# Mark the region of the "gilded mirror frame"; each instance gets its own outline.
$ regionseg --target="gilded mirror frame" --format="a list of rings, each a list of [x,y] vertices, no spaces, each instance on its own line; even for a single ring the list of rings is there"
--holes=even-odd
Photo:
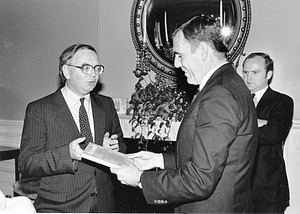
[[[183,21],[196,15],[205,14],[209,14],[214,16],[230,29],[230,36],[223,39],[229,49],[228,56],[228,60],[233,63],[236,61],[236,68],[240,57],[243,52],[250,29],[251,21],[251,9],[250,0],[133,0],[131,11],[130,24],[132,40],[137,51],[141,51],[146,46],[149,53],[149,64],[151,69],[155,72],[167,78],[176,80],[178,76],[178,69],[173,66],[173,59],[170,53],[172,48],[172,33],[175,28],[182,24]]]

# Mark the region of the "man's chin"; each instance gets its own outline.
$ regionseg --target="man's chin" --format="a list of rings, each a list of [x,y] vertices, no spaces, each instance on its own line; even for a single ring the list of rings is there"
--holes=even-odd
[[[85,94],[87,94],[94,90],[95,86],[90,86],[84,89]]]
[[[196,82],[194,78],[193,78],[189,75],[185,75],[187,78],[187,83],[193,85],[198,85],[200,84]]]
[[[254,91],[252,90],[255,88],[251,87],[251,85],[247,85],[247,86],[250,91]]]
[[[198,85],[200,84],[195,82],[195,81],[187,79],[188,84],[194,85]]]

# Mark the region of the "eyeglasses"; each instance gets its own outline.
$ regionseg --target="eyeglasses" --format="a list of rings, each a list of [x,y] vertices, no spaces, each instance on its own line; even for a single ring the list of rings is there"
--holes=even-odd
[[[104,66],[102,65],[97,65],[93,67],[92,65],[88,64],[84,64],[81,66],[79,66],[68,64],[65,65],[81,69],[82,73],[87,74],[91,74],[91,73],[94,68],[95,73],[98,75],[102,74],[104,71]]]

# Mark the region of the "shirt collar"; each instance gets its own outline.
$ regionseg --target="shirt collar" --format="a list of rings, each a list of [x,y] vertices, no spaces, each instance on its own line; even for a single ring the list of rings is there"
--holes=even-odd
[[[267,86],[259,91],[255,92],[255,96],[257,100],[257,104],[259,101],[262,97],[268,88],[268,84]]]
[[[66,101],[71,108],[73,108],[81,101],[79,101],[82,97],[78,95],[71,90],[70,89],[67,85],[67,83],[61,90],[62,93]],[[90,94],[86,94],[88,95],[82,96],[88,101],[86,102],[90,103]]]
[[[215,71],[225,64],[229,62],[224,62],[217,66],[212,69],[206,74],[201,82],[200,86],[199,87],[199,91],[201,91],[206,83],[207,83],[208,79],[212,76]]]

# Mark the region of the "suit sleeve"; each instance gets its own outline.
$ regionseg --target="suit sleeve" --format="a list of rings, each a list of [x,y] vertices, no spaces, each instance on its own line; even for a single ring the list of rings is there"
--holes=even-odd
[[[175,153],[163,153],[164,167],[164,169],[169,169],[176,170],[177,168],[176,164],[176,160]]]
[[[124,141],[123,137],[123,133],[121,128],[120,121],[115,108],[114,105],[113,101],[110,97],[110,108],[112,111],[112,123],[113,125],[112,130],[112,134],[116,134],[118,135],[119,151],[123,153],[126,153],[127,151],[127,147]]]
[[[47,148],[47,145],[51,144],[48,139],[47,126],[45,118],[43,114],[38,110],[37,105],[29,104],[26,109],[26,113],[24,122],[20,148],[19,163],[19,169],[22,174],[26,176],[36,176],[55,175],[65,173],[74,173],[73,169],[72,160],[70,156],[68,142],[63,143],[62,147]]]
[[[294,107],[293,101],[290,97],[286,96],[284,96],[279,100],[278,98],[273,104],[269,110],[268,108],[269,113],[268,114],[268,118],[260,118],[258,114],[258,119],[265,119],[268,121],[266,125],[259,127],[258,145],[261,146],[272,146],[280,144],[282,144],[287,136],[288,133],[292,124],[293,112],[293,105]]]
[[[167,199],[168,203],[181,203],[206,199],[212,195],[221,177],[225,167],[229,153],[229,149],[231,145],[236,138],[237,128],[240,121],[239,117],[241,113],[240,106],[229,91],[221,87],[217,87],[212,91],[206,93],[201,101],[197,105],[195,109],[195,113],[185,118],[181,125],[180,131],[178,135],[185,135],[184,137],[178,136],[177,144],[184,144],[185,147],[192,147],[190,148],[181,148],[191,150],[191,157],[185,161],[183,165],[176,170],[165,170],[153,172],[151,171],[144,172],[141,176],[141,181],[144,195],[148,203],[153,204],[155,199]],[[180,142],[184,140],[190,142]]]

